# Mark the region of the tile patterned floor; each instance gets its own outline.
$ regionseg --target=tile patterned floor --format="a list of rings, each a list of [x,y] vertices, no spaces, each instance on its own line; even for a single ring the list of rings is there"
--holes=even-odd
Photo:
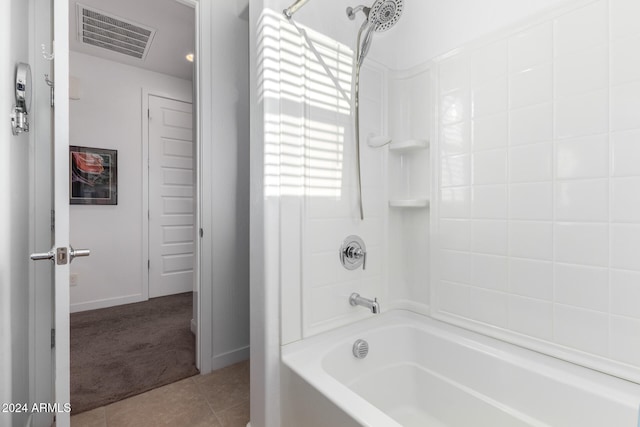
[[[249,362],[245,361],[202,376],[196,376],[102,407],[71,417],[71,427],[127,427],[131,426],[142,427],[170,426],[193,427],[245,427],[249,421]]]

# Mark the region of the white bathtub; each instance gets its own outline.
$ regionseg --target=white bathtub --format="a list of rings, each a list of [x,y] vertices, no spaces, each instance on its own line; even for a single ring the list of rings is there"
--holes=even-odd
[[[489,427],[510,426],[625,427],[639,427],[640,385],[619,379],[405,311],[390,311],[361,322],[285,346],[282,351],[283,427],[394,426],[460,426]],[[354,358],[351,345],[359,338],[366,340],[371,348],[365,359]]]

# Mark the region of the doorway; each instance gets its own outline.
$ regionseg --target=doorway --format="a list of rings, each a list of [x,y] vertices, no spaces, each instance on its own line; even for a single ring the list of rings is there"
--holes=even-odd
[[[115,1],[87,0],[80,4],[70,0],[70,44],[70,145],[97,148],[117,153],[117,202],[113,204],[86,204],[70,206],[71,238],[76,245],[93,249],[91,258],[71,266],[71,356],[72,407],[87,410],[97,404],[74,405],[74,389],[86,395],[90,390],[74,387],[78,372],[74,371],[74,346],[80,338],[101,335],[113,345],[124,343],[121,350],[124,359],[107,361],[119,366],[121,385],[145,370],[127,364],[135,359],[146,360],[152,369],[145,375],[159,378],[136,393],[168,383],[164,362],[152,357],[154,353],[168,353],[149,338],[156,336],[161,341],[171,340],[164,332],[176,329],[175,324],[166,324],[168,318],[184,323],[184,308],[189,310],[186,326],[180,326],[181,339],[176,341],[184,344],[184,328],[189,334],[197,332],[197,283],[196,212],[198,190],[195,176],[198,154],[194,140],[193,123],[195,100],[194,66],[185,56],[195,52],[195,8],[174,0],[148,1]],[[148,142],[152,105],[150,98],[176,104],[161,110],[159,116],[167,119],[165,130],[180,133],[180,137],[161,135],[160,154],[168,150],[181,164],[163,164],[152,179],[143,163],[153,164]],[[192,336],[191,361],[181,375],[194,375],[199,362],[197,337]],[[173,187],[157,201],[158,192],[152,183],[167,177]],[[155,217],[167,217],[167,213],[177,215],[182,222],[156,225]],[[88,354],[87,342],[100,348],[108,342],[84,341],[82,354]],[[119,331],[131,327],[130,334],[109,335],[115,328]],[[91,324],[103,333],[86,332]],[[184,41],[180,32],[190,34],[189,41]],[[125,326],[127,317],[138,321]],[[82,369],[93,375],[92,370],[83,365]],[[119,378],[108,375],[100,381]],[[130,381],[136,387],[145,381]],[[100,351],[91,354],[98,361]],[[106,348],[105,357],[114,351]],[[97,402],[103,406],[111,401]],[[101,329],[111,324],[113,329]]]

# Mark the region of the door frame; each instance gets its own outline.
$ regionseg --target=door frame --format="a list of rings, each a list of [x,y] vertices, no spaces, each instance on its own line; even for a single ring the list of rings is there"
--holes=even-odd
[[[212,7],[211,0],[174,0],[194,8],[195,18],[195,38],[194,95],[192,103],[195,112],[196,150],[199,156],[196,175],[197,204],[196,209],[196,229],[200,230],[202,226],[201,217],[211,217],[211,196],[203,192],[201,183],[211,175],[202,172],[201,163],[205,154],[210,154],[212,149],[212,106],[212,82],[199,80],[201,75],[212,75],[212,63],[210,31]],[[53,154],[67,160],[55,164],[55,181],[68,183],[69,109],[68,93],[69,89],[69,2],[53,0],[53,37],[55,44],[54,78],[56,85],[57,102],[54,112],[54,141]],[[55,401],[62,407],[70,402],[70,313],[69,264],[55,266],[55,308],[56,345],[55,350],[56,365],[54,373],[55,389]],[[210,263],[205,263],[201,271],[202,257],[211,257],[212,238],[210,232],[196,240],[196,261],[195,278],[198,291],[197,300],[197,310],[196,359],[202,374],[212,371],[212,275]],[[69,221],[56,221],[54,247],[69,247]],[[64,219],[69,217],[68,187],[65,183],[65,190],[55,194],[56,217],[61,214]],[[56,421],[59,427],[70,426],[70,413],[62,411],[57,414]],[[38,40],[34,40],[30,47],[39,52]]]
[[[202,167],[202,160],[211,149],[211,83],[201,79],[201,75],[212,75],[210,32],[211,5],[209,0],[174,0],[177,2],[193,8],[195,16],[195,50],[192,105],[194,120],[194,140],[196,157],[195,166],[195,187],[196,203],[194,213],[194,227],[196,231],[194,254],[194,274],[196,301],[196,366],[203,375],[213,370],[212,351],[212,272],[209,263],[202,263],[202,259],[211,258],[211,251],[206,249],[212,246],[212,233],[201,233],[203,226],[202,218],[211,217],[211,197],[204,192],[202,183],[210,177]],[[151,90],[142,89],[142,128],[143,151],[142,155],[143,195],[142,224],[143,260],[148,259],[148,168],[148,118],[147,114],[149,95],[163,97],[184,102],[188,102],[178,96]],[[142,267],[144,286],[144,298],[148,298],[148,287],[149,273],[144,261]]]

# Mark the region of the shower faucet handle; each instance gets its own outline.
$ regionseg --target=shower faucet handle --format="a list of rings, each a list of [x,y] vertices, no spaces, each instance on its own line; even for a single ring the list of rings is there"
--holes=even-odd
[[[366,247],[362,239],[357,236],[353,235],[347,237],[340,248],[339,253],[339,257],[342,264],[347,270],[354,270],[362,266],[363,270],[366,268],[366,260],[367,256]]]

